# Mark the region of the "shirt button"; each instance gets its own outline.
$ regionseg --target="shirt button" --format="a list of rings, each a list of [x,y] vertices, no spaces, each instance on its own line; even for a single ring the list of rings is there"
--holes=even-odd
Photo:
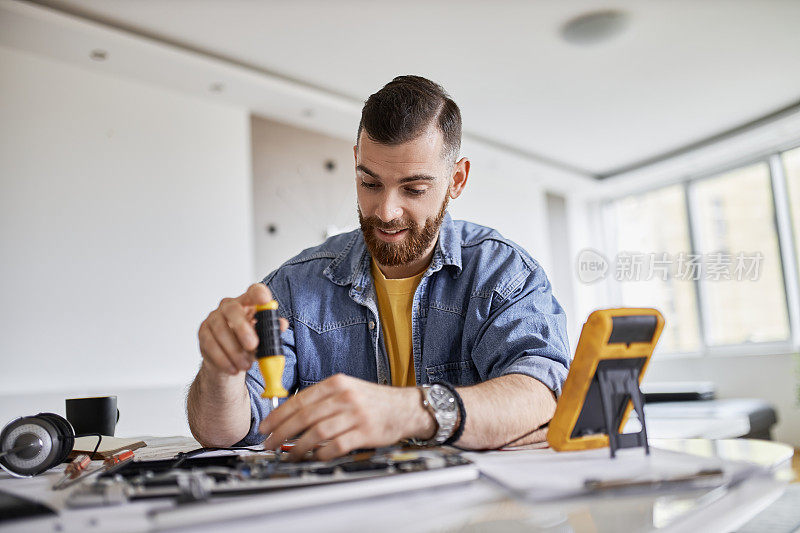
[[[368,326],[370,330],[373,330],[375,327],[375,322],[373,321],[369,321]]]

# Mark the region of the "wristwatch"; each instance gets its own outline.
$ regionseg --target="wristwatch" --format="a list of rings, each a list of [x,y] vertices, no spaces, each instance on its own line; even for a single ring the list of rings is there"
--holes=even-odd
[[[423,385],[419,388],[421,392],[423,405],[433,416],[438,426],[437,430],[432,438],[422,444],[428,446],[437,446],[443,444],[455,431],[458,420],[458,406],[454,394],[445,386],[438,384]]]

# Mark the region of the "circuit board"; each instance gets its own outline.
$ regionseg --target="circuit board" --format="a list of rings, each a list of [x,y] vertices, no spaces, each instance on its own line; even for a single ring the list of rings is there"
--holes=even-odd
[[[299,462],[290,461],[285,453],[265,451],[233,455],[223,455],[150,461],[130,461],[76,490],[69,497],[68,504],[72,507],[110,505],[148,498],[176,498],[179,502],[201,501],[209,498],[278,491],[380,478],[401,477],[423,472],[470,470],[477,471],[472,463],[454,450],[440,448],[418,449],[391,447],[382,449],[357,451],[334,461],[322,462],[309,461]],[[445,475],[438,484],[446,484],[449,477]],[[457,478],[463,478],[463,471]]]

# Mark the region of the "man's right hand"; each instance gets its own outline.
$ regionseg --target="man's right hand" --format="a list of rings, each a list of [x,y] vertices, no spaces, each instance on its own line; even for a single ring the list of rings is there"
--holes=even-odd
[[[203,360],[203,366],[217,375],[225,374],[234,375],[249,369],[255,360],[255,350],[258,344],[258,338],[254,327],[255,319],[256,305],[265,304],[273,299],[270,290],[262,283],[257,283],[250,286],[245,293],[235,298],[223,298],[217,308],[210,313],[200,326],[198,333],[199,345]],[[282,331],[288,327],[288,322],[281,317],[280,322]]]

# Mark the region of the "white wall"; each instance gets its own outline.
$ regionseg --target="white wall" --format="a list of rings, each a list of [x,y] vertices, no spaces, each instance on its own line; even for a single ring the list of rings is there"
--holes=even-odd
[[[249,123],[247,112],[151,86],[115,78],[6,48],[0,48],[0,288],[3,303],[0,307],[0,390],[5,394],[63,391],[63,395],[109,393],[156,386],[182,392],[199,364],[196,335],[199,323],[224,295],[236,294],[252,280],[252,231]],[[183,402],[157,406],[175,420]],[[30,413],[3,413],[0,418]],[[184,433],[185,424],[171,432]],[[63,413],[63,404],[50,407]]]
[[[352,143],[321,134],[254,116],[251,121],[253,165],[253,197],[255,229],[255,270],[257,278],[261,278],[304,249],[324,241],[327,227],[332,225],[341,228],[357,226],[354,164]],[[333,172],[326,169],[328,160],[335,164]],[[270,235],[266,228],[273,224],[277,230]]]

